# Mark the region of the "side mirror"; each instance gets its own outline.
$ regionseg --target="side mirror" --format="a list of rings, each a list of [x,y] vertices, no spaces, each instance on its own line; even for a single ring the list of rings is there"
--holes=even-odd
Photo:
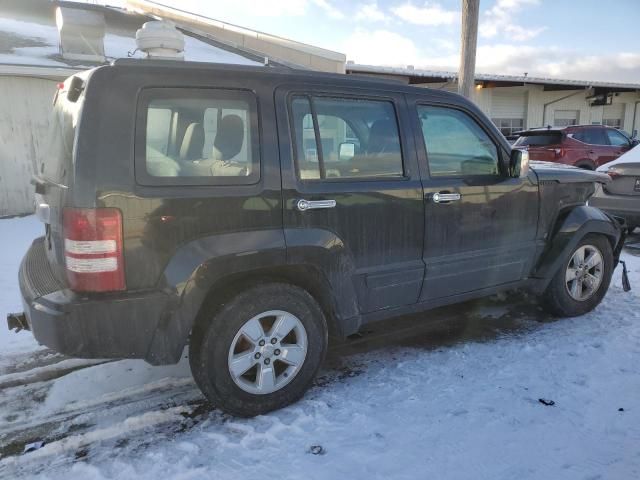
[[[514,178],[520,178],[527,177],[529,172],[529,154],[527,150],[512,149],[511,153],[510,162],[510,176]]]
[[[352,159],[355,155],[355,144],[348,142],[344,142],[339,144],[339,161],[347,161]]]

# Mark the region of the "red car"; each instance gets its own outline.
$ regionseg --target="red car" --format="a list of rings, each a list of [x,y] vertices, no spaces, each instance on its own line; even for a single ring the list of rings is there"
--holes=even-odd
[[[634,139],[630,138],[621,131],[615,128],[599,125],[575,125],[577,126],[536,128],[521,132],[519,137],[514,144],[514,148],[527,149],[531,160],[546,161],[566,164],[592,170],[619,157],[639,142]]]

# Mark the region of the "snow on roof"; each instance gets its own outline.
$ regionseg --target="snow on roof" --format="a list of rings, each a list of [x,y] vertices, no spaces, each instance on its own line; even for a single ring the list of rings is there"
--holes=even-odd
[[[628,83],[564,79],[522,76],[489,74],[475,73],[475,79],[482,81],[510,82],[536,84],[561,85],[581,87],[596,87],[634,89],[640,89],[640,83]],[[406,76],[412,76],[428,78],[435,78],[453,80],[457,79],[458,75],[456,72],[432,70],[418,69],[410,67],[393,67],[364,65],[352,63],[347,63],[346,68],[347,72],[360,73],[373,73]]]
[[[5,17],[0,17],[0,64],[48,67],[94,67],[95,63],[85,61],[79,62],[73,62],[63,58],[59,49],[59,34],[54,18],[50,18],[48,23],[42,23],[42,17],[35,21],[17,20]],[[185,48],[184,57],[188,61],[222,63],[248,65],[262,65],[262,63],[240,53],[219,47],[191,36],[186,32],[185,37]],[[120,25],[111,25],[107,22],[104,40],[105,55],[109,61],[130,56],[137,58],[143,58],[142,52],[136,51],[135,33],[136,29],[125,29]],[[140,27],[146,19],[140,16]],[[127,15],[123,10],[121,15]]]

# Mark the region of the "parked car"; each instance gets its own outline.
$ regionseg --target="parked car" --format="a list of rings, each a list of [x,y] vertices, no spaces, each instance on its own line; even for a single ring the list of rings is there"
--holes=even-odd
[[[599,208],[610,214],[624,218],[630,231],[640,226],[640,147],[636,146],[616,160],[598,168],[598,170],[609,175],[612,181],[605,185],[598,187],[593,197],[589,200],[589,204]]]
[[[612,127],[597,125],[576,125],[578,126],[536,128],[518,133],[520,136],[514,144],[514,148],[527,148],[531,160],[547,161],[566,164],[594,171],[598,167],[614,160],[639,143],[635,138],[630,138],[622,131]]]
[[[19,278],[25,312],[8,316],[9,328],[29,328],[40,343],[69,356],[96,358],[141,358],[154,365],[176,363],[188,344],[190,365],[196,382],[213,404],[236,415],[255,415],[279,408],[301,397],[321,366],[330,338],[345,338],[369,322],[523,287],[543,297],[542,305],[557,316],[575,316],[591,311],[604,298],[625,236],[617,221],[585,203],[598,184],[610,180],[605,174],[546,164],[529,169],[526,151],[514,150],[479,109],[459,95],[374,79],[276,68],[196,64],[185,62],[127,59],[69,78],[58,90],[54,104],[49,153],[35,176],[37,214],[44,224],[44,236],[35,240],[22,262]]]

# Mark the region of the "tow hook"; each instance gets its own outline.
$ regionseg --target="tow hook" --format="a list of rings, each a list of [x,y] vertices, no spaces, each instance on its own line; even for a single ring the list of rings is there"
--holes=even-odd
[[[631,289],[631,287],[630,282],[628,277],[628,273],[625,261],[619,260],[619,262],[622,266],[623,267],[622,276],[622,282],[623,290],[628,293]]]
[[[9,313],[7,316],[7,322],[9,330],[15,330],[16,334],[22,330],[26,330],[29,331],[30,329],[24,313]]]

